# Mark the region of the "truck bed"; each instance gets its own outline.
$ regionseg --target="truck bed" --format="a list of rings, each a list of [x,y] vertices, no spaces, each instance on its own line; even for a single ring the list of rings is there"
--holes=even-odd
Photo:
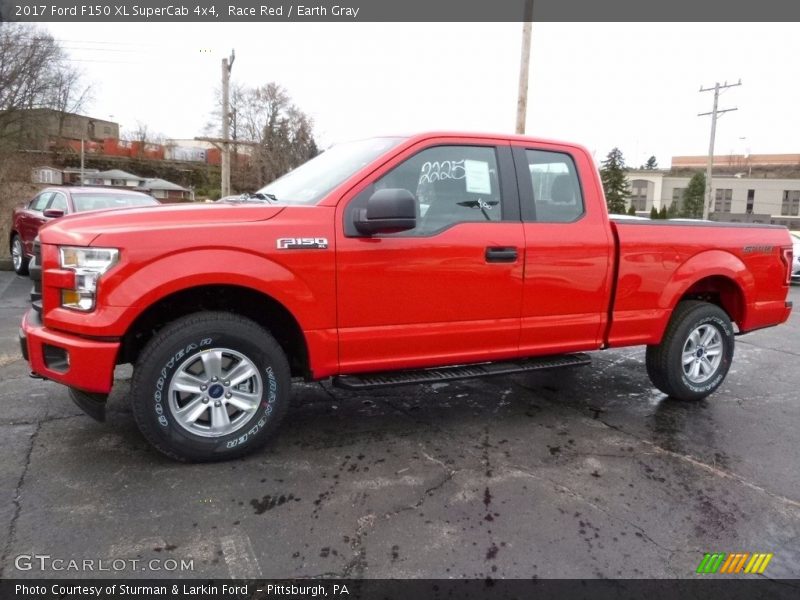
[[[785,321],[789,313],[785,300],[786,284],[776,284],[786,281],[786,265],[782,256],[783,250],[792,246],[787,228],[775,225],[718,223],[707,221],[693,223],[650,220],[612,220],[611,226],[616,246],[616,273],[606,340],[608,346],[658,343],[677,300],[686,295],[710,299],[724,307],[742,333]]]

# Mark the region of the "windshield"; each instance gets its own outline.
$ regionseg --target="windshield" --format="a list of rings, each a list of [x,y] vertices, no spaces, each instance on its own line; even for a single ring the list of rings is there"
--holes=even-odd
[[[340,144],[334,146],[257,191],[280,203],[301,204],[316,204],[331,190],[382,154],[399,144],[405,138],[373,138]]]
[[[76,212],[80,212],[99,209],[118,208],[153,205],[160,203],[152,197],[142,194],[125,194],[115,193],[111,194],[95,193],[73,193],[72,197]]]

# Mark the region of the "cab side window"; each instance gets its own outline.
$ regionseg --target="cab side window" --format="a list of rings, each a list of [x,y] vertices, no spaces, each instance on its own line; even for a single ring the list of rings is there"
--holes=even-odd
[[[352,204],[365,205],[367,198],[376,190],[388,188],[400,188],[408,190],[415,196],[417,203],[417,227],[413,230],[398,235],[431,235],[458,223],[471,222],[497,222],[502,220],[502,206],[496,153],[494,147],[470,146],[437,146],[422,151],[407,160],[382,177]]]
[[[29,209],[40,212],[44,210],[53,195],[53,192],[45,192],[40,194],[32,200],[29,205]]]
[[[55,209],[62,210],[65,214],[67,211],[67,202],[66,198],[63,194],[59,193],[55,193],[55,194],[48,207],[50,209]]]
[[[575,221],[584,213],[584,204],[575,163],[569,155],[564,153],[528,149],[526,153],[529,171],[533,188],[533,195],[535,207],[535,221],[540,222],[563,223]]]

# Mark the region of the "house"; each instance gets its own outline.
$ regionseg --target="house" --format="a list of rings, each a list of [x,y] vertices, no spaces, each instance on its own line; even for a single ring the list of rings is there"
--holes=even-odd
[[[148,193],[162,202],[171,202],[194,201],[194,195],[192,191],[179,185],[160,178],[147,178],[117,169],[90,173],[84,177],[84,184],[123,188],[129,188]]]
[[[74,185],[82,185],[81,179],[88,179],[88,177],[96,175],[100,171],[95,168],[85,168],[82,170],[76,167],[68,167],[61,170],[63,175],[62,182],[63,184]]]
[[[117,187],[129,187],[134,188],[140,186],[144,179],[143,177],[117,169],[103,171],[99,171],[91,174],[87,174],[84,178],[84,185],[99,185]]]
[[[57,168],[46,166],[32,168],[32,182],[34,183],[54,185],[61,185],[63,182],[63,172]]]
[[[163,202],[176,202],[193,201],[194,199],[192,191],[174,183],[158,178],[153,178],[142,181],[139,185],[139,189],[151,194],[155,198]]]

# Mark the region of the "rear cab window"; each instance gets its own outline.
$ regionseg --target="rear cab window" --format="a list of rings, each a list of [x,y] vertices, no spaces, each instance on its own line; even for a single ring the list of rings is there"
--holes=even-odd
[[[563,152],[535,149],[525,149],[517,154],[518,164],[522,161],[523,172],[520,176],[522,189],[528,188],[529,194],[523,193],[523,202],[522,211],[524,220],[547,223],[569,223],[579,220],[585,213],[585,204],[578,174],[574,159],[568,154]]]

